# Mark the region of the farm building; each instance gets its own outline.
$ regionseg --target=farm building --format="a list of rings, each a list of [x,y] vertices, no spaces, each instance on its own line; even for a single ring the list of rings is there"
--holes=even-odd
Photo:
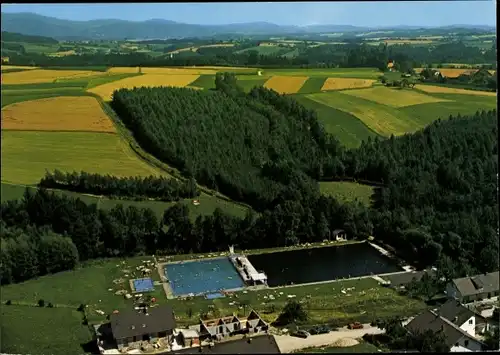
[[[468,303],[498,297],[499,293],[499,271],[490,273],[455,279],[448,283],[446,288],[446,292],[449,298],[455,299],[463,303]]]
[[[474,337],[478,334],[482,334],[485,331],[489,330],[490,324],[486,318],[474,312],[457,301],[455,300],[449,300],[439,308],[437,312],[441,316],[454,324]]]
[[[389,61],[387,65],[387,67],[389,71],[393,71],[395,69],[394,67],[394,63],[395,65],[394,61]]]
[[[439,314],[438,311],[428,310],[419,315],[406,325],[406,328],[410,333],[415,334],[422,333],[428,330],[436,331],[442,331],[445,337],[445,341],[451,352],[457,352],[482,351],[484,344],[466,331],[460,328],[460,327]],[[465,320],[466,326],[468,326],[468,320]]]
[[[197,353],[218,354],[279,354],[280,350],[273,335],[260,335],[236,340],[219,343],[213,345],[191,348],[187,348],[171,352],[174,354],[193,354]]]
[[[268,324],[264,321],[262,319],[258,313],[252,310],[246,318],[239,318],[235,316],[231,316],[208,320],[200,320],[199,324],[188,327],[199,332],[200,342],[208,339],[214,339],[219,340],[223,338],[237,334],[252,333],[257,333],[265,331],[268,329]]]
[[[110,315],[110,324],[113,337],[115,339],[119,349],[129,346],[130,343],[146,340],[153,341],[159,338],[166,338],[169,343],[176,325],[175,316],[171,307],[167,305],[151,308],[139,311],[131,310]]]

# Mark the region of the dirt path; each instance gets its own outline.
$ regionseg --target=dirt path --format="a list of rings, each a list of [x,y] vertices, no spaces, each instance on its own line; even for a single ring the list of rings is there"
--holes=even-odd
[[[364,324],[364,329],[350,330],[347,327],[341,328],[337,331],[333,331],[327,334],[312,335],[305,339],[291,336],[289,335],[274,335],[279,348],[282,353],[288,353],[306,348],[315,347],[326,346],[331,344],[342,338],[352,338],[357,339],[368,333],[371,334],[382,334],[384,331],[376,327],[371,327],[370,324]]]

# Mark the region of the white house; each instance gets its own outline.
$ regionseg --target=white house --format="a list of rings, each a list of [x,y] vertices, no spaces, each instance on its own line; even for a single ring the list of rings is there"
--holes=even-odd
[[[439,308],[436,312],[442,317],[451,322],[462,330],[474,337],[476,337],[480,334],[489,329],[489,324],[486,318],[476,313],[464,306],[458,300],[449,300]]]
[[[427,330],[431,330],[436,332],[441,331],[444,333],[447,346],[449,346],[451,352],[462,352],[481,351],[485,345],[481,341],[472,336],[467,330],[471,331],[470,328],[472,324],[469,324],[470,318],[464,321],[462,325],[468,330],[462,329],[458,326],[444,317],[439,315],[437,311],[428,310],[416,317],[406,325],[406,329],[411,333],[421,333]]]
[[[455,299],[463,303],[468,303],[487,299],[491,299],[499,296],[499,271],[490,273],[455,279],[448,283],[446,289],[446,293],[449,298]]]

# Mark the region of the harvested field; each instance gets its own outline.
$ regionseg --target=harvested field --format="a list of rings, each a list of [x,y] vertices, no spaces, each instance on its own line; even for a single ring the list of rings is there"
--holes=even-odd
[[[273,69],[265,70],[263,74],[270,76],[274,75],[283,76],[300,76],[315,77],[320,76],[325,77],[346,78],[375,79],[379,78],[382,74],[379,69],[373,68],[321,68],[305,69],[297,68],[295,69]]]
[[[122,177],[135,176],[166,175],[146,163],[136,156],[127,143],[116,134],[80,132],[16,131],[10,131],[2,130],[1,149],[1,157],[2,161],[1,172],[2,181],[20,184],[35,184],[44,176],[46,170],[52,171],[56,169],[63,171],[86,171],[90,173],[108,174]]]
[[[53,82],[57,79],[66,78],[77,78],[91,76],[101,75],[104,73],[95,71],[73,70],[52,70],[36,69],[34,70],[29,70],[2,74],[2,84],[17,84],[40,83],[48,83]]]
[[[264,87],[275,90],[279,93],[284,94],[290,94],[297,93],[309,77],[303,76],[272,76],[264,85]]]
[[[445,77],[452,78],[456,78],[463,74],[465,74],[469,75],[474,73],[479,70],[477,69],[463,68],[432,68],[434,70],[438,71]],[[415,73],[419,73],[425,68],[415,68]],[[493,75],[495,74],[495,70],[488,70],[489,73]]]
[[[371,87],[376,80],[366,79],[344,78],[333,78],[329,77],[324,83],[321,89],[323,91],[337,90],[348,89],[360,88]]]
[[[93,97],[80,96],[76,97],[67,96],[65,97],[58,97],[35,100],[12,104],[2,109],[2,129],[13,130],[65,131],[117,132],[112,122],[103,111],[98,101]]]
[[[404,107],[414,105],[439,102],[449,101],[449,100],[434,97],[420,93],[411,89],[398,89],[383,87],[375,87],[367,89],[345,91],[344,94],[354,96],[379,103],[380,104],[395,107]]]
[[[111,100],[114,91],[123,88],[131,89],[135,87],[156,87],[161,86],[184,87],[198,79],[199,75],[176,75],[148,74],[128,78],[116,81],[95,87],[89,90],[88,91],[98,95],[105,100]]]
[[[61,57],[65,56],[74,55],[76,54],[75,50],[69,50],[67,51],[63,51],[50,54],[48,54],[48,56],[55,57]]]
[[[417,85],[416,88],[427,93],[432,93],[455,94],[472,95],[481,96],[490,96],[494,97],[498,96],[496,92],[492,92],[473,90],[460,89],[441,86],[427,85]]]
[[[38,69],[38,67],[29,66],[25,66],[9,65],[1,65],[2,72],[4,70],[18,69],[25,70],[29,70]]]

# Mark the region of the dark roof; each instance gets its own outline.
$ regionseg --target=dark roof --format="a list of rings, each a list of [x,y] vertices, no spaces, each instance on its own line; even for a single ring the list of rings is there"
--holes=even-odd
[[[432,311],[428,310],[413,319],[406,327],[411,333],[422,333],[427,330],[431,330],[435,332],[442,330],[444,333],[446,339],[446,343],[450,348],[462,338],[466,337],[471,340],[478,342],[480,342],[451,322],[435,313]]]
[[[332,234],[333,232],[333,236],[334,235],[341,233],[345,233],[345,230],[341,229],[337,229],[333,230]]]
[[[201,353],[208,354],[263,354],[268,353],[279,354],[280,350],[273,335],[252,336],[251,338],[235,340],[217,343],[211,347],[207,346],[190,348],[170,352],[176,354],[197,354]]]
[[[457,300],[449,300],[439,308],[437,312],[440,316],[444,318],[453,323],[459,327],[472,317],[476,316],[476,314],[464,306]]]
[[[499,290],[499,271],[490,273],[478,275],[470,277],[466,277],[452,280],[455,286],[462,296],[468,296],[477,294],[482,293],[491,293]]]
[[[131,310],[113,314],[110,317],[111,328],[115,339],[119,339],[153,333],[168,331],[175,329],[176,323],[172,307],[166,305],[148,309],[147,312]]]

